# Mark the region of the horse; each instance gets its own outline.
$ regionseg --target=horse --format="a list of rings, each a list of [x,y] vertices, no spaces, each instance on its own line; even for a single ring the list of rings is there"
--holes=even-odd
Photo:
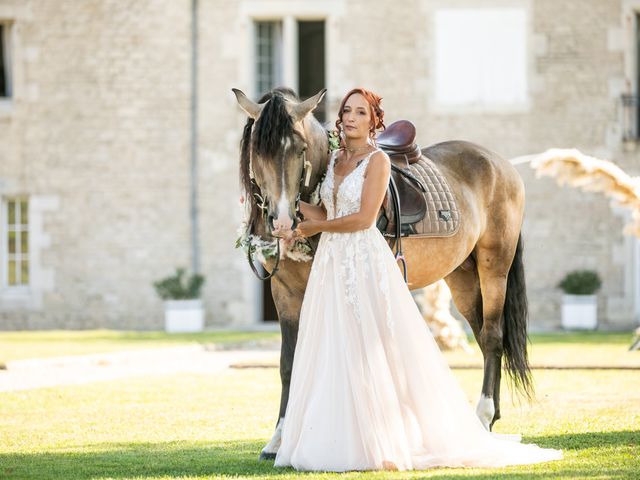
[[[447,237],[403,237],[404,255],[408,268],[408,283],[412,289],[422,288],[443,278],[449,287],[456,307],[470,325],[484,358],[482,390],[475,411],[485,428],[489,431],[500,417],[500,390],[502,363],[517,392],[530,399],[534,393],[527,351],[527,334],[528,312],[523,260],[522,226],[525,197],[523,181],[511,163],[494,152],[470,142],[454,140],[436,144],[421,150],[422,155],[433,161],[447,180],[458,204],[461,225],[455,234]],[[240,174],[242,186],[247,193],[249,233],[271,240],[283,230],[295,229],[300,220],[298,200],[308,201],[327,169],[328,143],[326,130],[311,113],[324,96],[326,89],[302,102],[291,89],[279,88],[266,93],[256,104],[238,89],[233,89],[239,105],[248,115],[240,144]],[[312,262],[297,261],[279,255],[262,262],[271,279],[271,287],[281,329],[280,375],[282,386],[278,419],[273,436],[260,455],[261,459],[274,458],[280,445],[282,424],[286,411],[301,306]]]

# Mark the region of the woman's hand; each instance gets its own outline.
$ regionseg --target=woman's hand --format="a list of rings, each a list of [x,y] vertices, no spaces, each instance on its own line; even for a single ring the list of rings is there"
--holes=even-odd
[[[321,232],[321,221],[309,219],[298,224],[297,228],[294,231],[294,236],[298,238],[302,238],[309,237],[313,236]]]

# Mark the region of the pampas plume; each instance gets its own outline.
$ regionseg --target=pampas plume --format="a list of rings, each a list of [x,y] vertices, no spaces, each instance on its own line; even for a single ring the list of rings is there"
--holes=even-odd
[[[640,177],[631,177],[615,164],[613,162],[592,157],[584,154],[576,149],[550,149],[534,158],[531,162],[531,167],[535,169],[537,177],[546,176],[554,177],[560,186],[566,184],[590,192],[600,192],[614,200],[619,204],[630,209],[632,214],[632,221],[624,227],[624,233],[640,237]]]

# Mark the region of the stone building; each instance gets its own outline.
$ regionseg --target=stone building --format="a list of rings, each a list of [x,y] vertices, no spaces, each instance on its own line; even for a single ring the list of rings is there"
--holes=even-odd
[[[551,147],[576,147],[588,154],[612,160],[631,174],[640,174],[637,121],[639,0],[409,0],[402,2],[362,0],[198,0],[197,5],[197,195],[200,268],[207,278],[204,294],[208,325],[260,323],[266,317],[263,287],[254,278],[234,243],[242,212],[238,204],[238,142],[245,119],[229,89],[236,86],[255,98],[274,85],[289,85],[307,97],[326,85],[329,94],[319,115],[333,118],[342,94],[359,84],[381,93],[388,121],[405,117],[417,124],[421,146],[455,137],[478,142],[510,158],[541,152]],[[151,282],[193,262],[191,204],[192,0],[0,0],[0,329],[55,328],[162,328],[162,307]],[[627,213],[600,196],[557,187],[551,179],[536,179],[527,163],[517,165],[528,189],[524,234],[531,315],[533,328],[558,328],[561,293],[555,286],[565,273],[576,268],[596,268],[603,278],[599,310],[602,329],[625,329],[637,324],[640,317],[640,252],[638,240],[621,235]]]

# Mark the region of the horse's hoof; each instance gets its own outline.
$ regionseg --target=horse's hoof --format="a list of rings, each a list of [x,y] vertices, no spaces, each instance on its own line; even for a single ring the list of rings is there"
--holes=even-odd
[[[261,460],[275,460],[276,456],[276,453],[273,453],[262,451],[259,458]]]
[[[495,413],[495,409],[493,399],[482,394],[476,408],[476,413],[482,424],[487,431],[491,431],[492,420],[493,420]]]

